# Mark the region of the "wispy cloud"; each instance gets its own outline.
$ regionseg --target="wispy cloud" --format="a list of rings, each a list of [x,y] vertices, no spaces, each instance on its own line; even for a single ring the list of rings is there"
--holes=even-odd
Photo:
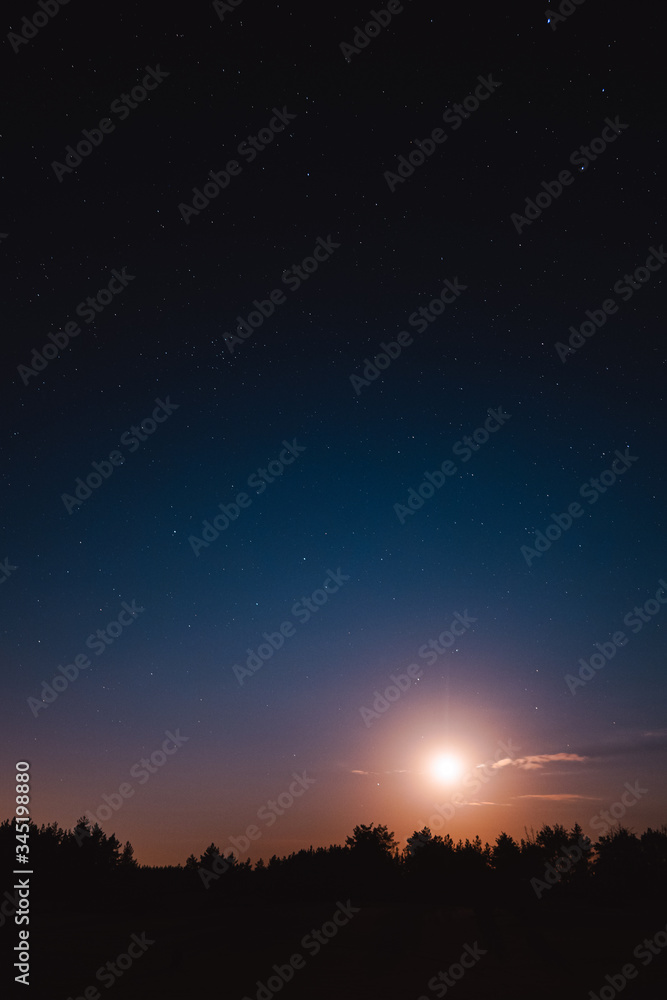
[[[503,803],[488,801],[471,801],[465,804],[472,807],[481,806],[507,807],[511,807],[511,803]]]
[[[632,754],[663,753],[667,745],[667,728],[658,728],[647,730],[634,727],[619,727],[615,728],[611,736],[602,743],[581,748],[588,756],[601,762],[606,759],[611,759]]]
[[[354,774],[376,776],[381,775],[410,773],[409,769],[397,769],[381,771],[372,771],[357,769],[351,769],[349,773]]]
[[[512,766],[527,770],[542,768],[546,764],[554,762],[572,761],[581,762],[588,760],[588,757],[577,754],[560,752],[562,753],[550,754],[533,755],[520,758],[504,758],[490,765],[477,765],[481,767],[487,766],[491,769],[496,769],[508,766]]]
[[[602,801],[601,797],[596,797],[576,794],[564,793],[557,793],[553,794],[525,794],[517,796],[511,798],[526,799],[534,799],[560,801],[589,800],[594,801]]]
[[[540,769],[546,764],[564,762],[581,762],[589,760],[589,757],[578,754],[561,752],[562,753],[533,755],[517,758],[504,758],[498,761],[475,765],[470,773],[474,773],[477,768],[498,769],[510,766],[517,767],[524,770]],[[349,769],[349,773],[366,776],[378,776],[394,774],[428,774],[428,771],[411,769],[395,769],[379,771],[374,771],[362,769]]]

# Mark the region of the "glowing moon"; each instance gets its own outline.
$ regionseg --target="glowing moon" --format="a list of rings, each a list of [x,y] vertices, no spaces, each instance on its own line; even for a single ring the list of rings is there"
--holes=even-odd
[[[430,769],[431,775],[437,780],[443,782],[454,781],[462,774],[462,766],[459,760],[455,757],[451,755],[440,755],[431,762]]]

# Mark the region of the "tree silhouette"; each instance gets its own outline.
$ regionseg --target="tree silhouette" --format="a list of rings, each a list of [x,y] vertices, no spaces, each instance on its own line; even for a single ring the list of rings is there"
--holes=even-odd
[[[539,929],[545,913],[589,902],[612,905],[644,900],[658,902],[667,895],[667,827],[646,830],[640,837],[619,824],[593,844],[577,823],[568,832],[563,825],[545,825],[518,841],[502,830],[492,847],[477,836],[455,844],[448,833],[434,835],[428,825],[412,833],[400,854],[394,833],[384,824],[358,824],[342,845],[302,849],[287,856],[242,863],[233,853],[225,858],[214,841],[198,857],[192,852],[183,865],[160,868],[138,865],[130,841],[123,843],[84,816],[73,829],[63,829],[56,823],[29,826],[30,860],[42,873],[40,884],[48,898],[67,908],[83,912],[110,906],[117,908],[147,895],[154,901],[192,894],[193,905],[210,909],[263,900],[282,904],[286,899],[318,901],[351,898],[357,905],[396,904],[399,900],[427,906],[460,906],[472,908],[480,936],[489,943],[503,939],[499,929],[506,917],[532,947],[543,949],[545,938]],[[0,850],[12,854],[16,835],[14,819],[0,822]],[[544,889],[537,895],[535,883]]]
[[[370,860],[374,858],[385,859],[394,857],[397,850],[394,834],[389,832],[387,826],[383,825],[375,826],[371,825],[359,825],[354,828],[353,835],[346,838],[346,845],[358,854]]]
[[[491,852],[491,858],[494,868],[498,870],[517,870],[521,856],[521,849],[515,840],[505,832],[501,832],[497,838],[494,846]]]
[[[137,869],[138,865],[134,857],[134,850],[130,842],[126,841],[119,859],[119,865],[121,868],[126,870],[131,869]]]
[[[361,825],[355,826],[352,836],[346,837],[346,845],[349,850],[349,871],[352,882],[357,885],[362,896],[369,900],[373,898],[379,900],[392,896],[396,890],[396,879],[398,864],[398,850],[393,832],[389,832],[386,825]]]

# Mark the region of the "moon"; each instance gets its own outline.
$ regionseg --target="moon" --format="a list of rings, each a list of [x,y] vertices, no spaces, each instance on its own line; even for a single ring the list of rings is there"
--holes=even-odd
[[[441,782],[451,782],[456,780],[462,773],[463,768],[461,763],[458,758],[450,754],[441,754],[433,759],[429,769],[432,777]]]

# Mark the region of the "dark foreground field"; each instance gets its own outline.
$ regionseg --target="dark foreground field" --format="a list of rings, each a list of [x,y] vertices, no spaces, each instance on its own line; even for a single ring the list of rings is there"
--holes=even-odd
[[[456,843],[425,828],[412,836],[402,854],[395,848],[393,835],[385,826],[357,826],[345,845],[305,850],[254,865],[221,855],[214,844],[182,866],[140,867],[134,861],[131,847],[82,822],[71,832],[55,825],[31,828],[32,861],[29,902],[30,987],[16,985],[15,993],[41,1000],[210,997],[225,1000],[368,1000],[436,1000],[443,997],[501,1000],[606,1000],[662,997],[667,976],[667,828],[645,831],[640,837],[619,826],[593,844],[579,830],[547,826],[518,843],[502,832],[492,847],[477,838]],[[13,985],[18,935],[13,912],[29,904],[9,891],[0,894],[0,996]],[[12,845],[11,823],[0,824],[0,848]]]
[[[37,921],[32,929],[33,985],[23,995],[56,1000],[86,996],[86,988],[97,987],[101,997],[162,998],[201,997],[262,1000],[278,995],[287,1000],[369,1000],[417,1000],[422,997],[491,998],[495,1000],[589,998],[591,989],[606,1000],[617,994],[604,976],[616,976],[631,961],[638,974],[619,991],[629,1000],[663,996],[667,965],[661,953],[647,962],[632,955],[637,945],[666,927],[667,909],[641,907],[641,912],[581,908],[569,913],[545,912],[539,920],[526,921],[500,908],[493,913],[493,927],[484,916],[486,934],[471,908],[440,908],[410,904],[401,907],[364,905],[315,953],[314,938],[303,938],[330,920],[339,907],[334,900],[320,904],[243,906],[213,914],[191,913],[174,906],[104,916],[70,913]],[[96,971],[126,951],[133,934],[151,943],[119,978],[107,969],[100,981]],[[272,989],[259,990],[275,974],[274,965],[284,968],[298,952],[304,960],[289,982],[271,980]],[[456,978],[462,954],[471,967],[448,986],[433,979],[452,966]],[[3,928],[4,982],[10,981],[6,961],[9,939]]]

